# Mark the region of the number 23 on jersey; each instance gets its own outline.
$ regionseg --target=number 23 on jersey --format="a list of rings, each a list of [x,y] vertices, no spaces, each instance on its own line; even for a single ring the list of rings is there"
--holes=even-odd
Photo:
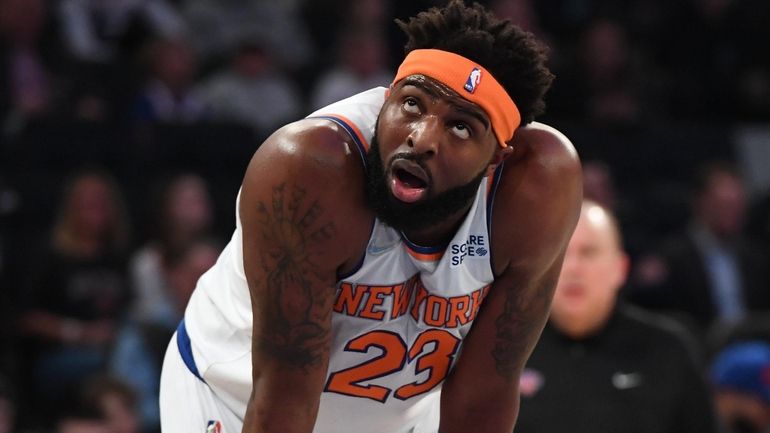
[[[399,334],[381,330],[372,331],[361,335],[349,341],[345,347],[345,351],[363,353],[380,351],[379,355],[360,364],[330,374],[324,391],[371,399],[384,403],[392,393],[395,398],[404,400],[429,391],[442,382],[447,375],[460,342],[458,338],[449,332],[439,329],[431,329],[421,333],[409,349]],[[414,360],[415,376],[428,371],[428,378],[422,381],[405,384],[395,389],[372,384],[362,385],[363,382],[390,375],[403,369],[407,364],[411,364]]]

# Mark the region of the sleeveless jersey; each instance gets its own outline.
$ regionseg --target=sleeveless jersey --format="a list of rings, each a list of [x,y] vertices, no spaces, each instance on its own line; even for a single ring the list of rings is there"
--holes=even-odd
[[[339,276],[333,308],[331,357],[314,433],[370,432],[379,433],[436,432],[438,424],[438,400],[441,384],[453,366],[466,336],[493,281],[490,259],[490,213],[495,184],[500,174],[482,180],[468,215],[446,248],[427,248],[413,244],[398,231],[375,219],[363,259],[353,273]],[[251,390],[251,347],[252,319],[249,292],[243,269],[241,222],[237,220],[234,235],[213,268],[202,276],[186,310],[180,349],[190,370],[204,380],[235,413],[243,415]],[[356,143],[363,158],[374,130],[377,117],[385,97],[386,88],[375,88],[324,108],[308,116],[326,118],[345,128]]]

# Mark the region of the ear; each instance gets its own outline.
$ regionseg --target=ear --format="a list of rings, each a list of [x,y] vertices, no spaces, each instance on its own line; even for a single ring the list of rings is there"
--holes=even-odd
[[[615,284],[617,286],[617,290],[620,290],[626,282],[630,268],[630,258],[625,252],[621,251],[618,255],[616,259],[617,261],[614,278],[616,279]]]
[[[489,164],[487,171],[487,176],[493,175],[498,166],[513,153],[514,149],[512,145],[507,145],[506,147],[502,147],[498,146]]]

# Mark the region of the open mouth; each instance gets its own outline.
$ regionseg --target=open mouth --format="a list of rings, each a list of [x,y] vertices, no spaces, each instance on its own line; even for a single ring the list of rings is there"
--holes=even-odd
[[[429,184],[429,176],[421,166],[415,162],[403,159],[399,159],[392,164],[391,173],[392,173],[390,185],[394,197],[401,201],[409,203],[416,202],[426,195]]]
[[[566,284],[560,288],[562,295],[567,298],[579,298],[584,297],[585,291],[582,285],[576,284]]]

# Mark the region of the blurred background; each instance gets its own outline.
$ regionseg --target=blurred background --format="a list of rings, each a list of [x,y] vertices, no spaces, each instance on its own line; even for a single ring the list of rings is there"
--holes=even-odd
[[[405,39],[394,23],[444,1],[345,0],[0,0],[0,432],[158,432],[157,379],[162,354],[198,276],[212,264],[234,226],[234,199],[250,156],[274,129],[331,102],[390,81],[402,57]],[[481,3],[535,34],[550,47],[550,66],[557,78],[547,97],[547,113],[539,119],[562,130],[576,145],[585,168],[585,194],[617,212],[632,263],[631,277],[620,295],[631,303],[670,315],[692,331],[706,372],[709,361],[727,342],[743,338],[769,340],[770,330],[763,315],[770,310],[770,82],[770,1],[760,0],[488,0]],[[721,259],[728,273],[713,272],[715,260]]]

